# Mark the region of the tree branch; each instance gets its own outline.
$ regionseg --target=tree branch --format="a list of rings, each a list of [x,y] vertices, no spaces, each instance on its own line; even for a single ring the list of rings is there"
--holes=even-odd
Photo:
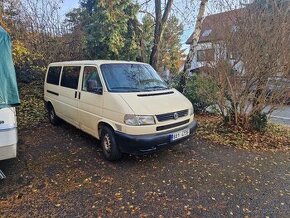
[[[162,18],[162,24],[166,23],[168,19],[169,15],[170,12],[173,4],[173,0],[168,0],[168,1],[165,8]]]
[[[147,11],[141,10],[138,11],[141,13],[146,14],[153,18],[153,19],[155,23],[155,19],[156,20],[154,15],[151,13]]]

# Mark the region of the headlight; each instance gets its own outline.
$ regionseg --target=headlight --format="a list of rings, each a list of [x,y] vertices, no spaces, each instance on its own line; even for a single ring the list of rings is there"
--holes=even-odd
[[[189,114],[190,116],[194,115],[194,110],[192,106],[189,110]]]
[[[151,125],[155,124],[155,121],[153,116],[143,116],[127,114],[128,115],[125,115],[124,119],[124,123],[131,126],[136,126],[147,125]]]

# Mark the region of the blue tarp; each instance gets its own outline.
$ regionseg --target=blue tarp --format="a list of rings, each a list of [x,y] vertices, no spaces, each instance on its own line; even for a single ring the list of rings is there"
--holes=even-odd
[[[10,37],[8,33],[0,26],[0,109],[3,108],[18,105],[20,102],[17,84],[15,70],[12,57],[12,47]]]

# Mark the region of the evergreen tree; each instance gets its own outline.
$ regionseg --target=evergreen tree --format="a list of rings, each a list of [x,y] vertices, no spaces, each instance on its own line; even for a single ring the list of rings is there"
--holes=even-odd
[[[143,18],[142,21],[142,27],[141,46],[141,51],[142,61],[144,62],[149,63],[150,59],[150,55],[152,50],[154,37],[154,19],[150,16],[146,14]]]
[[[138,35],[137,37],[138,22],[136,17],[139,7],[130,0],[117,0],[113,1],[95,0],[84,0],[81,4],[83,9],[81,17],[84,28],[86,49],[88,58],[93,59],[116,59],[135,60],[138,54]]]
[[[168,69],[171,73],[177,73],[179,70],[182,64],[182,59],[184,56],[184,54],[182,54],[181,37],[183,33],[183,25],[179,23],[179,19],[174,16],[170,17],[164,29],[164,32],[162,36],[160,47],[160,53],[158,63],[158,69],[160,73],[164,68]]]

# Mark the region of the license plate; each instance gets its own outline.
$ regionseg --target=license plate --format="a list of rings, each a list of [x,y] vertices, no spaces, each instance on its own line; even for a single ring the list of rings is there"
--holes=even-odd
[[[185,129],[180,131],[179,131],[170,135],[170,140],[173,141],[183,138],[189,135],[190,133],[190,129]]]

